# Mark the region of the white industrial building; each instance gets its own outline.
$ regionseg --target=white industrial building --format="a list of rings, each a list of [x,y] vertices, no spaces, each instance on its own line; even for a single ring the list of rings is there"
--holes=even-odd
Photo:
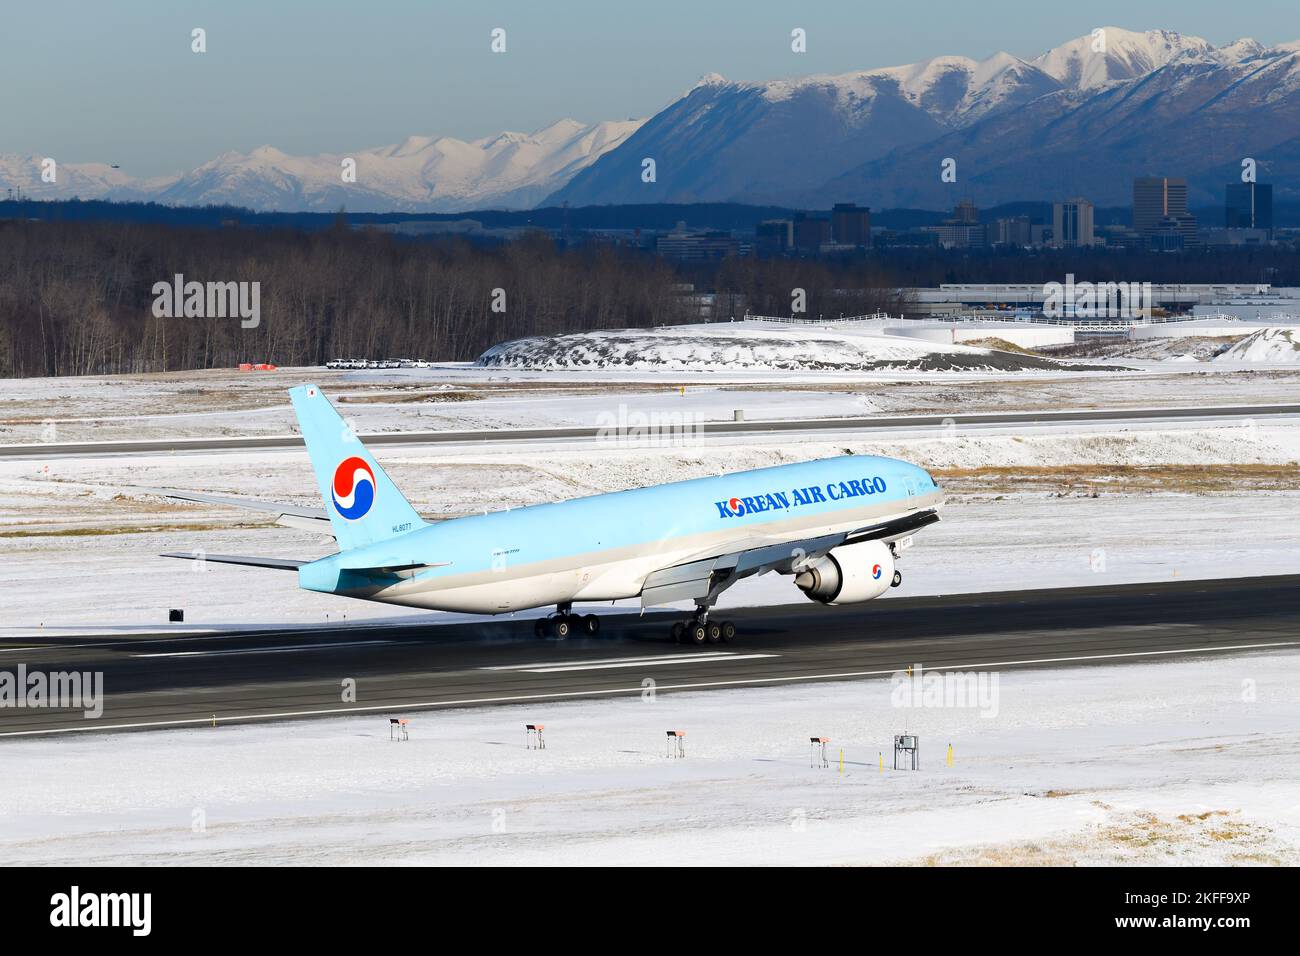
[[[911,297],[913,314],[924,317],[963,316],[978,312],[999,311],[1010,313],[1040,314],[1050,293],[1045,283],[1015,283],[1011,284],[945,284],[936,288],[911,288],[904,291]],[[1190,311],[1198,307],[1213,309],[1230,302],[1249,302],[1255,308],[1273,312],[1291,311],[1292,304],[1300,305],[1300,289],[1276,289],[1269,284],[1225,284],[1150,284],[1154,309],[1176,312]],[[1141,277],[1133,277],[1133,281],[1140,281]]]

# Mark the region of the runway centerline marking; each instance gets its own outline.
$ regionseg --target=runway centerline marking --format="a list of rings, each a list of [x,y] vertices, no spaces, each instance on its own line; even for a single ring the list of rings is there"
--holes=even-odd
[[[370,640],[368,641],[336,642],[252,648],[235,648],[229,649],[134,653],[129,656],[142,658],[206,657],[257,654],[291,653],[312,650],[327,650],[337,648],[350,648],[399,643],[392,640]]]
[[[726,662],[755,659],[780,657],[781,655],[770,653],[758,653],[742,654],[727,653],[723,654],[677,655],[621,662],[602,662],[544,665],[513,668],[515,672],[542,674],[610,669],[681,665],[693,663]]]
[[[665,665],[697,661],[724,660],[736,660],[760,657],[774,657],[782,656],[774,653],[752,653],[743,655],[729,651],[704,651],[684,653],[569,661],[549,661],[520,664],[485,666],[477,669],[485,671],[505,671],[542,673],[559,670],[580,670]]]

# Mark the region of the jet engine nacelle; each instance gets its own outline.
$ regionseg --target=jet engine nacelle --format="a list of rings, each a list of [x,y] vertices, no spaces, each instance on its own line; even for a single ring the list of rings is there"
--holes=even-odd
[[[895,561],[890,545],[878,540],[870,540],[835,548],[797,573],[794,582],[810,599],[829,605],[859,603],[878,597],[891,587],[895,569]]]

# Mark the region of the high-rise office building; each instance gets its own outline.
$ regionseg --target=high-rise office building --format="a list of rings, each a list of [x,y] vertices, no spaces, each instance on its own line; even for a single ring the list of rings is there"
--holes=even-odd
[[[972,199],[966,199],[959,202],[954,208],[952,218],[948,220],[948,224],[962,224],[971,225],[979,222],[979,212]]]
[[[1239,228],[1272,230],[1272,185],[1260,183],[1230,183],[1225,188],[1225,227],[1230,229]]]
[[[1062,248],[1092,246],[1096,241],[1094,230],[1094,205],[1084,198],[1074,198],[1054,204],[1053,215],[1053,231],[1052,246]]]
[[[765,220],[759,223],[756,228],[756,246],[760,252],[768,254],[785,253],[794,247],[794,240],[793,221],[788,219],[779,219],[775,220]]]
[[[823,216],[811,216],[805,213],[796,213],[793,225],[793,237],[796,248],[807,251],[817,252],[822,245],[831,242],[831,221]]]
[[[1162,219],[1188,217],[1186,180],[1166,177],[1144,177],[1133,180],[1133,228],[1144,237],[1149,237],[1159,230]]]
[[[972,200],[966,199],[958,203],[954,208],[952,216],[937,227],[926,227],[938,232],[940,246],[947,248],[963,248],[984,247],[987,237],[987,227],[979,222],[979,211]]]
[[[834,243],[843,245],[870,246],[870,216],[868,208],[860,207],[853,203],[836,203],[831,211],[832,237]]]
[[[1033,244],[1033,225],[1029,216],[1000,218],[987,226],[986,239],[988,244],[995,245],[1027,247]]]
[[[1155,228],[1146,239],[1148,245],[1160,251],[1170,251],[1188,248],[1199,244],[1197,219],[1189,214],[1179,214],[1164,217],[1157,223]]]
[[[737,255],[740,251],[740,242],[725,231],[706,231],[696,232],[689,230],[684,222],[679,222],[674,230],[658,238],[656,244],[657,253],[666,258],[695,261],[727,257]]]

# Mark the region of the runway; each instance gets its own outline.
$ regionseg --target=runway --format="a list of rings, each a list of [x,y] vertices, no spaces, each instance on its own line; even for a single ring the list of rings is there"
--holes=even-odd
[[[952,670],[1117,664],[1300,648],[1300,575],[1267,577],[880,600],[857,606],[829,608],[810,603],[728,612],[740,632],[735,643],[694,648],[675,645],[665,635],[675,614],[603,615],[601,636],[560,641],[533,638],[531,621],[503,619],[460,625],[366,625],[181,637],[163,632],[118,639],[65,636],[0,644],[0,670],[102,672],[105,703],[100,719],[85,719],[81,710],[0,708],[0,737],[112,731],[231,722],[367,713],[379,719],[449,708],[536,701],[538,720],[545,721],[547,700],[640,695],[651,680],[656,694],[883,677],[912,665]],[[347,681],[355,682],[355,700],[343,699]]]
[[[749,434],[845,430],[864,431],[944,427],[1018,425],[1041,427],[1065,424],[1109,422],[1150,422],[1202,419],[1237,420],[1300,414],[1300,404],[1057,410],[931,415],[875,416],[757,421],[720,421],[613,429],[584,426],[576,427],[465,430],[370,433],[357,436],[368,445],[458,444],[610,439],[654,440],[689,433],[692,438]],[[302,447],[302,438],[297,435],[181,439],[0,445],[0,458],[53,458],[77,455],[172,453],[221,450],[280,449]]]

